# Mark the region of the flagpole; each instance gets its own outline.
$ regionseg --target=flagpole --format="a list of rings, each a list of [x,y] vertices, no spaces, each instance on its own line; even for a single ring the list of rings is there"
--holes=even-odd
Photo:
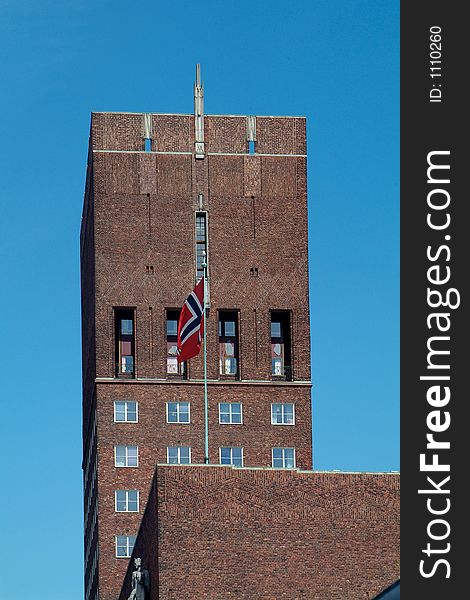
[[[204,288],[204,303],[203,312],[204,316],[203,329],[203,341],[204,347],[203,351],[204,373],[204,410],[205,456],[204,460],[205,464],[209,464],[209,449],[208,428],[209,424],[208,419],[208,398],[207,375],[207,360],[206,337],[207,324],[206,321],[207,311],[206,306],[207,302],[207,271],[206,254],[204,251],[203,258]]]

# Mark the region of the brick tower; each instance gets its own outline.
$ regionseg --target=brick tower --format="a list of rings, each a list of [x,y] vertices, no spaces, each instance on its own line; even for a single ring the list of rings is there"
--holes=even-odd
[[[83,449],[86,600],[114,600],[118,595],[147,498],[156,463],[204,463],[203,366],[201,355],[180,368],[175,357],[176,325],[183,302],[202,273],[203,252],[207,253],[210,306],[207,322],[207,340],[210,462],[243,466],[311,469],[311,431],[305,118],[203,115],[203,88],[197,70],[194,114],[93,113],[81,234],[83,373]]]

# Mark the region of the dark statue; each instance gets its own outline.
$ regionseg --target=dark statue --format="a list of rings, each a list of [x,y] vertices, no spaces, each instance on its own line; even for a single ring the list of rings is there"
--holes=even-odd
[[[134,561],[135,569],[132,573],[132,590],[128,600],[149,600],[150,582],[150,575],[148,570],[142,568],[142,563],[141,558],[135,558]]]

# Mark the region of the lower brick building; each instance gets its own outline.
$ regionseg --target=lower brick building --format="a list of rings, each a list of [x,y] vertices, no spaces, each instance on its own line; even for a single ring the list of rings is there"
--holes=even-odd
[[[158,465],[146,509],[135,545],[133,557],[139,557],[150,574],[149,600],[281,600],[359,600],[372,598],[399,578],[399,475],[389,473],[321,473],[306,471],[214,466],[174,466]],[[134,564],[132,559],[118,600],[127,600],[131,592],[131,581]]]

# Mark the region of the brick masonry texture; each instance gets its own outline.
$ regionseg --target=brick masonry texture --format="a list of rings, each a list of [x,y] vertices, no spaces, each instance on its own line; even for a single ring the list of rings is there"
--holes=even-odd
[[[399,476],[395,474],[337,473],[322,473],[201,466],[164,466],[158,465],[134,552],[151,574],[151,600],[281,600],[359,600],[372,598],[399,578]],[[127,572],[119,600],[128,600],[132,562]]]
[[[98,584],[100,600],[116,600],[129,560],[115,558],[115,535],[136,535],[146,504],[156,463],[166,461],[166,446],[191,445],[193,463],[203,463],[203,356],[191,360],[187,382],[166,376],[166,309],[179,309],[195,283],[195,211],[200,210],[198,194],[204,194],[202,209],[208,214],[208,250],[211,306],[207,323],[211,462],[218,462],[219,446],[243,446],[245,465],[270,467],[272,446],[295,447],[297,467],[311,468],[310,343],[308,264],[305,119],[288,117],[257,117],[257,154],[249,156],[245,116],[204,116],[206,158],[198,161],[194,155],[194,116],[152,114],[152,152],[144,152],[144,115],[123,113],[93,113],[91,125],[90,145],[81,239],[83,348],[83,431],[84,461],[97,466],[97,482],[84,481],[85,505],[97,503],[97,520],[90,509],[85,527],[85,548],[89,547],[85,577],[92,600]],[[290,310],[291,318],[293,381],[271,381],[270,310]],[[114,308],[125,307],[135,309],[135,380],[115,378]],[[225,380],[219,375],[217,312],[226,309],[239,312],[239,381]],[[115,489],[139,489],[140,513],[115,513],[114,496]],[[271,426],[269,405],[273,402],[295,403],[296,426]],[[185,425],[166,424],[165,403],[179,400],[191,402],[191,424]],[[113,423],[113,403],[117,400],[136,400],[139,405],[139,423]],[[218,402],[243,402],[243,425],[218,425]],[[139,446],[139,468],[114,467],[114,445],[134,444]],[[96,447],[89,451],[94,423],[96,423]],[[99,549],[96,570],[93,565],[95,546]],[[257,268],[258,277],[252,277],[251,268]]]

